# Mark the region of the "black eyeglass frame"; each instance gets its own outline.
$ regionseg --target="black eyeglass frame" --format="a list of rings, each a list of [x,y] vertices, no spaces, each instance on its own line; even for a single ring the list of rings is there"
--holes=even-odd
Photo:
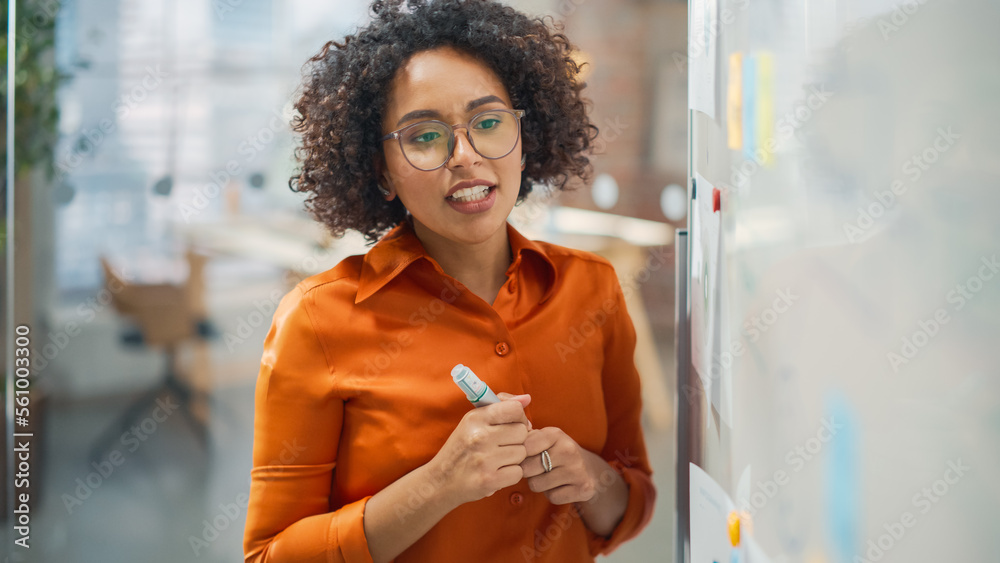
[[[423,171],[433,171],[445,166],[452,157],[457,144],[456,133],[456,128],[465,128],[468,140],[476,153],[486,159],[497,160],[508,156],[516,147],[521,135],[521,119],[526,115],[527,111],[523,110],[503,108],[485,110],[471,117],[467,123],[451,125],[439,120],[425,120],[405,126],[384,136],[380,139],[381,143],[394,138],[398,141],[400,150],[405,159],[413,168]],[[440,165],[428,169],[417,167],[407,156],[401,139],[405,130],[428,123],[438,123],[450,130],[449,144],[452,146],[447,157]],[[471,124],[483,114],[500,111],[514,115],[517,122],[517,136],[509,151],[503,155],[496,157],[489,157],[482,154],[476,146],[474,141],[469,133]]]

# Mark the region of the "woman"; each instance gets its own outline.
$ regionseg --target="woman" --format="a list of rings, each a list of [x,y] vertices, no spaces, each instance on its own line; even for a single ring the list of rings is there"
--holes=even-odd
[[[308,194],[308,209],[337,235],[354,228],[377,242],[365,256],[352,256],[330,270],[301,282],[279,305],[266,341],[256,393],[254,464],[245,538],[246,561],[590,561],[637,534],[650,520],[655,495],[640,424],[639,382],[633,361],[635,337],[612,266],[591,254],[524,239],[505,219],[536,182],[562,189],[570,177],[588,175],[587,151],[597,132],[587,118],[568,39],[543,24],[489,0],[410,1],[404,8],[399,0],[373,3],[373,23],[342,43],[328,43],[314,59],[297,108],[296,130],[302,134],[301,173],[291,180],[292,188]],[[449,375],[452,367],[464,363],[503,398],[499,403],[474,409]]]

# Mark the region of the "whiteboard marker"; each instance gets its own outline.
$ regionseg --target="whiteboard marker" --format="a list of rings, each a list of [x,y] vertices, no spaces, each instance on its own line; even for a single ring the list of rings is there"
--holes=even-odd
[[[451,371],[451,375],[453,380],[464,393],[474,407],[479,407],[499,402],[500,400],[492,390],[469,368],[461,364],[457,364]]]

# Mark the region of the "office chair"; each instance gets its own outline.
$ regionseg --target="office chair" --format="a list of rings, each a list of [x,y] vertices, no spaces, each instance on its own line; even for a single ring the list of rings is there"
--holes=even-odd
[[[91,451],[91,461],[99,462],[115,442],[142,417],[149,416],[157,406],[157,400],[166,394],[175,398],[179,405],[177,413],[187,419],[199,440],[204,444],[207,439],[205,425],[195,417],[191,409],[194,399],[205,398],[205,394],[194,389],[179,376],[178,351],[184,343],[198,339],[208,339],[217,335],[208,321],[204,301],[204,267],[208,257],[188,250],[189,276],[183,284],[136,284],[125,280],[113,270],[105,257],[100,258],[105,277],[105,286],[112,296],[112,304],[116,311],[131,322],[131,326],[121,335],[124,344],[162,348],[166,358],[166,368],[160,384],[137,400],[99,437]]]

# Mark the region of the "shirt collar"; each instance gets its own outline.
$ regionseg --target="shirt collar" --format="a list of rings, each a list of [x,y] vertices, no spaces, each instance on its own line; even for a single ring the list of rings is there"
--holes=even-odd
[[[367,253],[364,258],[355,303],[360,303],[377,292],[389,282],[418,260],[423,259],[429,262],[438,273],[446,275],[439,264],[428,254],[413,230],[412,223],[408,219],[403,221],[384,235]],[[549,283],[540,302],[547,300],[556,284],[557,269],[541,245],[524,237],[509,223],[505,223],[512,252],[513,261],[507,273],[513,271],[519,264],[523,254],[534,254],[550,271],[550,276],[540,283]]]

